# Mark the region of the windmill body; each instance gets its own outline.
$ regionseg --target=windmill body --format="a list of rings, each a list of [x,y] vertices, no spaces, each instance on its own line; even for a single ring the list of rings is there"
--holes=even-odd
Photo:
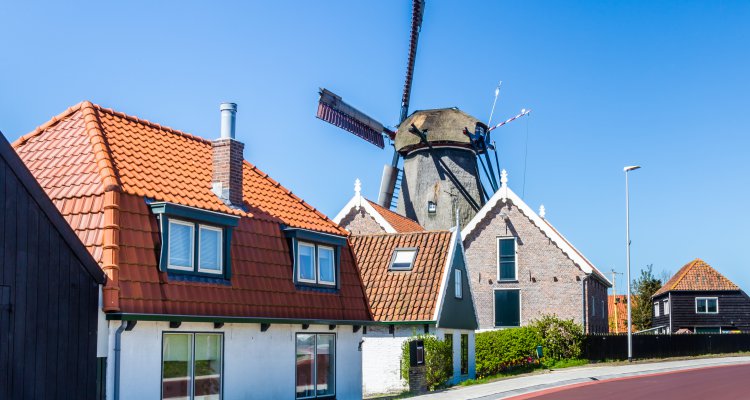
[[[431,230],[448,229],[454,225],[457,211],[461,223],[464,227],[484,204],[476,152],[465,130],[473,130],[479,120],[455,108],[440,109],[417,111],[410,116],[400,125],[395,137],[395,148],[403,158],[403,174],[397,206],[398,213],[416,221],[426,229]]]

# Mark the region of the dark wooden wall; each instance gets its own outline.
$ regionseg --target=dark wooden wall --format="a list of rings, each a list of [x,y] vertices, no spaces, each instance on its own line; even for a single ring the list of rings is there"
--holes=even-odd
[[[61,232],[49,217],[51,202],[45,197],[43,202],[36,202],[31,194],[44,196],[43,192],[30,190],[29,175],[18,177],[18,164],[10,165],[19,159],[9,159],[7,142],[0,136],[1,155],[0,160],[0,399],[93,399],[96,393],[96,352],[98,285],[91,273],[83,265],[80,254],[70,248],[70,232]]]
[[[750,332],[750,298],[742,291],[711,291],[699,292],[672,292],[670,310],[672,321],[672,330],[675,331],[681,328],[706,327],[721,327],[725,329],[736,329],[746,332]],[[695,309],[695,297],[718,297],[719,314],[696,314]],[[651,307],[653,308],[653,301],[659,301],[660,311],[660,316],[653,321],[653,326],[669,325],[669,315],[663,315],[663,301],[668,295],[662,295],[652,301]]]

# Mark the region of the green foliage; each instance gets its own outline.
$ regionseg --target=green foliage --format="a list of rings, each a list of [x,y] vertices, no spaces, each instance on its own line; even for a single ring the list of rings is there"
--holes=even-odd
[[[573,359],[579,358],[582,353],[582,348],[584,337],[583,329],[581,325],[577,324],[572,320],[564,320],[552,315],[546,315],[539,319],[532,322],[531,327],[536,330],[541,337],[545,358],[552,360]]]
[[[650,329],[652,326],[652,307],[651,296],[662,286],[662,282],[653,275],[653,264],[649,264],[646,268],[641,270],[641,273],[638,279],[634,280],[632,286],[632,296],[634,297],[631,306],[631,315],[633,324],[636,330]]]
[[[424,334],[413,336],[402,344],[401,368],[401,377],[408,381],[409,361],[409,343],[414,340],[422,340],[424,343],[426,372],[426,381],[429,389],[434,390],[445,385],[452,376],[453,372],[452,357],[452,349],[448,343],[431,335]]]
[[[525,366],[535,361],[535,347],[543,342],[538,330],[532,327],[520,327],[516,328],[482,332],[477,333],[475,342],[476,350],[476,371],[479,378],[504,372],[516,367]]]

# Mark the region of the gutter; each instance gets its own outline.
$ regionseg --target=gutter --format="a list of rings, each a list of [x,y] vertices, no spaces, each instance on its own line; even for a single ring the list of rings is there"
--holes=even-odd
[[[582,279],[581,283],[582,291],[582,320],[584,331],[584,333],[589,333],[589,331],[586,322],[587,324],[586,315],[587,317],[586,308],[586,302],[587,298],[586,293],[586,288],[585,284],[588,279],[592,275],[588,274]]]
[[[252,317],[214,316],[192,315],[168,314],[149,314],[127,313],[106,313],[107,320],[132,321],[150,321],[173,322],[204,322],[211,323],[215,322],[232,323],[257,323],[280,324],[300,324],[323,325],[373,325],[378,324],[374,321],[362,320],[338,320],[316,319],[296,319]],[[408,323],[419,324],[435,321],[411,321]]]

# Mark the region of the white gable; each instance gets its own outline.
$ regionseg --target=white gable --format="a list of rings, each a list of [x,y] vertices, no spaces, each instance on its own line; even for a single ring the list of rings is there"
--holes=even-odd
[[[333,220],[336,224],[340,224],[344,217],[350,213],[353,208],[359,212],[360,208],[364,208],[364,211],[368,214],[384,229],[386,233],[396,233],[397,231],[385,219],[361,194],[361,188],[360,179],[355,179],[355,194],[347,204],[340,211]]]
[[[496,206],[499,203],[506,204],[510,201],[514,205],[553,242],[586,274],[595,274],[611,286],[611,282],[587,259],[545,219],[541,217],[507,186],[507,172],[503,170],[501,176],[501,187],[487,202],[461,232],[461,237],[464,242],[470,236],[479,223],[481,223]],[[494,214],[488,217],[494,217]]]

